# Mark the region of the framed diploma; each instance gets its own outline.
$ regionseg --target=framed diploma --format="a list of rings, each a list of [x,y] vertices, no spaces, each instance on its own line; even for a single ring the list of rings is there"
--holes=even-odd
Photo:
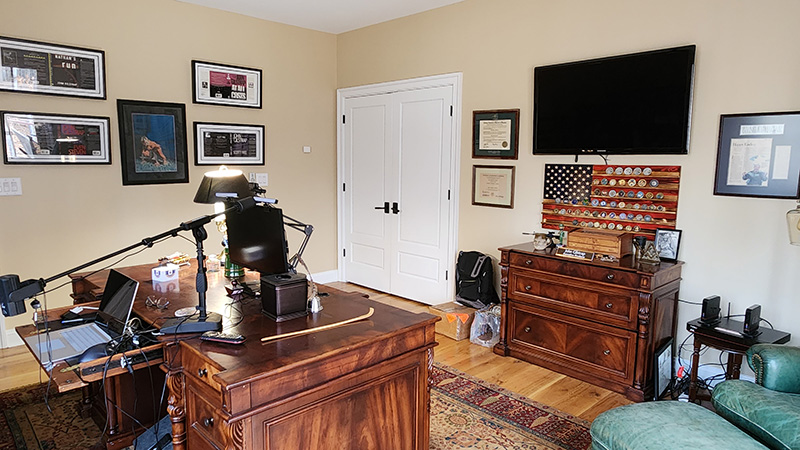
[[[507,208],[513,208],[514,196],[515,170],[515,166],[493,166],[473,165],[472,188],[472,205],[489,206]]]
[[[194,60],[192,64],[193,78],[193,102],[197,103],[217,105],[256,108],[262,108],[262,70],[198,61]]]
[[[510,109],[508,110],[489,110],[473,111],[473,158],[518,159],[519,119],[519,109]]]
[[[105,74],[105,60],[103,51],[4,37],[0,37],[0,90],[41,94],[106,99]]]
[[[109,127],[110,119],[106,117],[100,117],[18,112],[1,112],[0,117],[3,133],[4,163],[12,164],[111,164]]]
[[[714,194],[720,195],[774,198],[800,198],[800,112],[777,112],[775,113],[741,114],[721,115],[720,124]]]
[[[264,125],[244,125],[194,122],[195,160],[195,165],[219,165],[223,164],[236,165],[265,165],[264,153],[265,129]]]

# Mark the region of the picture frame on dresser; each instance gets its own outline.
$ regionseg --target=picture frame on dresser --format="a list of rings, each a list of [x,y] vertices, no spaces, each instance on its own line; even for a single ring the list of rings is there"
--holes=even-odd
[[[784,112],[735,114],[721,114],[714,191],[714,195],[772,198],[800,198],[800,159],[792,156],[793,151],[800,146],[800,111]]]
[[[676,229],[670,229],[658,228],[656,230],[654,239],[656,250],[658,251],[660,260],[671,262],[677,261],[681,238],[682,230]]]

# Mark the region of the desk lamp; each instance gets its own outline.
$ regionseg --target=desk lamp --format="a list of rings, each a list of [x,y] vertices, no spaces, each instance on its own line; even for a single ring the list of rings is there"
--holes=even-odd
[[[790,243],[793,245],[800,245],[800,200],[798,200],[798,204],[795,208],[791,210],[786,213],[786,217],[788,230]]]

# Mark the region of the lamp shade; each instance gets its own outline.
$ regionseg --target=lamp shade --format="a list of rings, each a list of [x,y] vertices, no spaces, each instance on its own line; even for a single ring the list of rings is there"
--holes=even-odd
[[[218,170],[205,173],[203,179],[198,188],[194,201],[196,203],[201,203],[212,204],[224,201],[226,197],[244,198],[252,195],[248,181],[240,170],[230,170],[223,166]]]

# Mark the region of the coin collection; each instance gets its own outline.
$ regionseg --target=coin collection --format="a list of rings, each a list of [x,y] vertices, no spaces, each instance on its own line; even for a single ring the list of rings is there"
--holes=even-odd
[[[653,236],[658,228],[675,229],[681,166],[586,165],[548,164],[545,168],[545,187],[544,192],[542,226],[548,229],[558,229],[562,227],[568,231],[581,228],[632,232],[640,235]]]

